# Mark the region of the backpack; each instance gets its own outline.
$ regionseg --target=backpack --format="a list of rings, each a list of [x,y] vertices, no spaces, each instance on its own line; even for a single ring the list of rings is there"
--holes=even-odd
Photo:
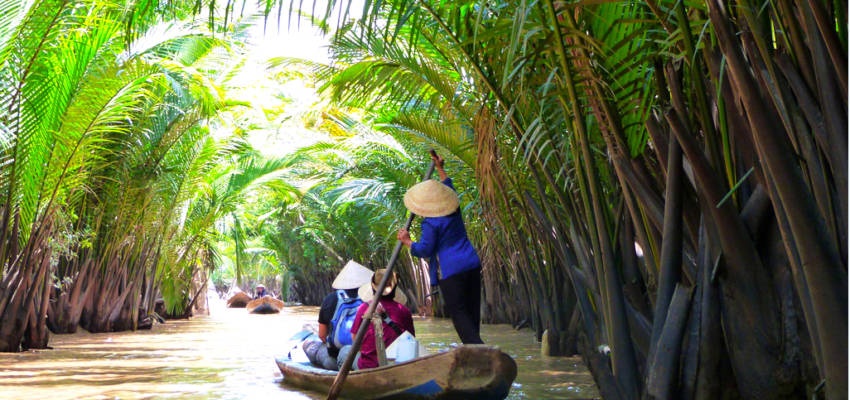
[[[328,342],[338,349],[344,346],[353,344],[353,339],[350,331],[356,315],[357,310],[363,302],[359,297],[352,298],[347,295],[344,290],[337,290],[337,304],[331,322]]]

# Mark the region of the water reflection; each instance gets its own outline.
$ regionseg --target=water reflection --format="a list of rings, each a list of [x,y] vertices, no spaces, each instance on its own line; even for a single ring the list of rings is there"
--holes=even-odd
[[[50,344],[54,349],[12,354],[0,353],[0,399],[237,399],[262,398],[291,399],[324,399],[327,393],[304,393],[280,383],[281,375],[272,358],[284,352],[288,338],[316,319],[318,307],[287,307],[281,314],[265,315],[248,314],[244,309],[229,309],[216,307],[210,316],[156,325],[152,331],[93,334],[83,332],[71,335],[52,335]],[[505,325],[483,325],[482,336],[488,343],[498,345],[516,359],[519,372],[508,399],[582,399],[599,397],[594,384],[579,358],[552,358],[539,356],[539,345],[528,330],[516,331]],[[430,351],[445,350],[456,340],[449,320],[415,319],[418,336]]]

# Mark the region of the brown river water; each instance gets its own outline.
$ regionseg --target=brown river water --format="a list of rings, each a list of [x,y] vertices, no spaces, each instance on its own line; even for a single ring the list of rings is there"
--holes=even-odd
[[[147,331],[93,334],[85,332],[67,335],[51,335],[50,349],[16,353],[0,353],[0,399],[32,400],[98,399],[326,399],[327,393],[304,392],[285,384],[273,358],[286,354],[288,339],[306,324],[315,322],[319,307],[301,306],[287,307],[280,314],[262,315],[248,314],[245,309],[227,309],[218,302],[211,302],[211,315],[184,320],[170,320]],[[510,325],[482,325],[482,338],[489,344],[498,345],[516,360],[519,372],[507,399],[590,399],[599,397],[595,383],[579,357],[544,357],[540,355],[540,346],[529,329],[515,330]],[[414,317],[417,336],[430,352],[445,350],[457,340],[449,319]]]

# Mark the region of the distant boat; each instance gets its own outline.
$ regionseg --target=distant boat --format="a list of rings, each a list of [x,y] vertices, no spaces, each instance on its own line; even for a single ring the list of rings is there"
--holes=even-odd
[[[271,296],[263,296],[261,298],[249,301],[246,306],[248,312],[255,314],[266,314],[279,313],[285,304],[282,300],[275,299]]]
[[[407,361],[371,369],[350,371],[341,388],[340,396],[344,398],[365,399],[402,398],[409,399],[461,399],[500,400],[506,398],[517,373],[517,365],[512,358],[497,347],[488,345],[462,345],[448,351],[424,356]],[[327,394],[339,372],[317,367],[308,362],[299,362],[287,356],[277,358],[276,362],[283,375],[283,384]]]
[[[251,296],[244,292],[241,291],[236,293],[227,300],[227,307],[232,308],[245,308],[250,301],[252,300]]]

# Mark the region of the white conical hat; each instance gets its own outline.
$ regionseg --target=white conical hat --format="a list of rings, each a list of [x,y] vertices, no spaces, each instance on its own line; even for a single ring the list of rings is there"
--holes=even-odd
[[[332,282],[332,288],[342,290],[359,288],[362,285],[369,282],[373,273],[370,269],[350,259]]]
[[[455,191],[442,183],[432,179],[430,179],[419,183],[410,188],[405,194],[403,200],[406,207],[414,214],[424,217],[438,217],[451,214],[459,207],[459,200]]]
[[[374,292],[386,272],[386,269],[379,269],[374,274],[371,280],[361,286],[358,291],[358,296],[362,301],[367,302],[374,298]],[[393,275],[388,280],[383,291],[384,295],[391,293],[398,283],[396,274],[393,271]],[[406,304],[407,298],[405,294],[400,290],[395,290],[394,301],[402,304]]]

